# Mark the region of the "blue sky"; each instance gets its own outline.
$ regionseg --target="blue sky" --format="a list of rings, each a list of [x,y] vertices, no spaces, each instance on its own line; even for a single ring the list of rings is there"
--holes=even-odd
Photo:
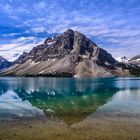
[[[140,0],[0,0],[0,55],[10,60],[15,60],[22,52],[31,50],[32,47],[38,45],[36,44],[42,43],[47,36],[52,36],[53,34],[62,33],[69,28],[82,32],[95,42],[98,46],[103,48],[109,51],[115,58],[123,56],[131,57],[135,55],[140,54]]]

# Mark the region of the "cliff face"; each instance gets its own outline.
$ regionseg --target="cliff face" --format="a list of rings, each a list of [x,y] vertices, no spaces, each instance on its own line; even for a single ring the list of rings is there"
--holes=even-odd
[[[0,71],[9,67],[10,67],[12,63],[7,60],[4,58],[0,56]]]
[[[119,68],[117,62],[108,52],[103,49],[98,47],[95,43],[90,40],[85,36],[79,32],[68,29],[64,34],[57,36],[53,38],[47,38],[44,43],[35,47],[28,53],[24,53],[13,63],[14,65],[8,69],[2,74],[7,75],[28,76],[80,76],[78,77],[85,76],[92,76],[99,77],[117,75],[124,74],[128,74],[128,70],[123,70]]]

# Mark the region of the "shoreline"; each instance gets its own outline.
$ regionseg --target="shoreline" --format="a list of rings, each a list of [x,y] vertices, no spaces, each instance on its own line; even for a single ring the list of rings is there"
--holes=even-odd
[[[6,122],[1,123],[0,128],[0,139],[5,140],[16,140],[14,139],[22,140],[26,139],[27,140],[51,140],[55,139],[66,140],[110,140],[127,140],[139,140],[140,138],[140,132],[139,134],[140,127],[140,123],[139,119],[135,118],[130,118],[118,117],[120,118],[114,117],[109,118],[107,117],[87,117],[86,119],[78,123],[77,123],[70,125],[65,124],[63,121],[57,120],[37,120],[17,122],[12,122],[7,124]]]

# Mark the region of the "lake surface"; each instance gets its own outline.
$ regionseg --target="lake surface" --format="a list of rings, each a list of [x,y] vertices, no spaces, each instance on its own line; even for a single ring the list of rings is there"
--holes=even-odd
[[[52,140],[113,140],[136,140],[140,139],[140,78],[77,78],[79,79],[71,78],[48,78],[38,77],[34,78],[20,77],[0,77],[0,139],[5,140],[16,140],[14,139],[23,140],[45,140],[43,139]]]
[[[140,78],[83,78],[79,79],[71,78],[47,78],[39,77],[35,78],[17,77],[0,77],[0,121],[7,121],[8,123],[14,121],[30,120],[34,119],[41,120],[47,119],[45,120],[59,121],[63,122],[67,126],[73,126],[76,124],[82,123],[87,121],[92,123],[92,119],[95,118],[100,121],[99,118],[107,118],[115,120],[117,118],[124,118],[128,120],[132,119],[140,119]]]

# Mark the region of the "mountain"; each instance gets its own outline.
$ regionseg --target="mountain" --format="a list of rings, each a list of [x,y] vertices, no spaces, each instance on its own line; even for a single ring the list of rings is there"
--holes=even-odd
[[[35,47],[28,53],[24,52],[18,59],[13,62],[13,66],[12,66],[2,73],[2,75],[6,75],[27,76],[73,76],[78,77],[91,76],[95,77],[118,76],[123,76],[128,75],[130,74],[128,69],[122,64],[124,63],[120,63],[113,58],[107,51],[101,48],[100,48],[93,42],[84,35],[77,31],[74,31],[70,29],[67,30],[67,31],[60,35],[50,38],[50,37],[45,40],[44,43]]]
[[[124,62],[124,63],[128,62],[128,59],[124,56],[122,57],[118,57],[115,59],[119,62]]]
[[[130,59],[129,59],[128,63],[134,66],[137,66],[139,68],[131,70],[130,71],[132,75],[140,76],[140,55],[136,55],[136,56]]]
[[[7,60],[4,58],[0,56],[0,71],[9,67],[10,67],[12,63]]]
[[[136,55],[136,56],[130,59],[129,62],[137,65],[140,66],[140,55]]]

